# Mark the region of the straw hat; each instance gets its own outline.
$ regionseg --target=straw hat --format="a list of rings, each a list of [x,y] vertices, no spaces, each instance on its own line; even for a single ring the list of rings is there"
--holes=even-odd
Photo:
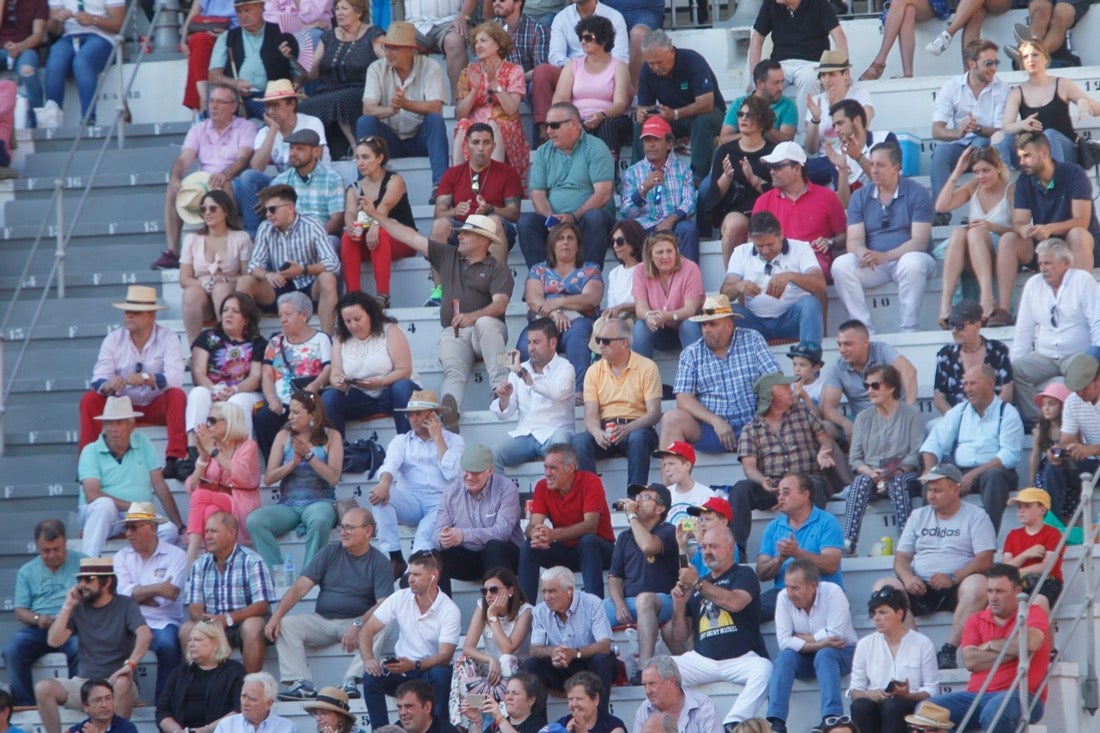
[[[922,701],[917,707],[914,713],[905,717],[905,721],[914,726],[924,728],[934,728],[948,730],[955,726],[950,719],[950,710],[928,701]]]
[[[94,417],[95,420],[108,421],[140,418],[145,414],[134,410],[129,396],[108,396],[103,412],[100,416]]]
[[[153,503],[149,502],[132,502],[129,507],[123,518],[124,523],[132,522],[151,521],[157,524],[163,524],[167,521],[165,517],[157,515]]]
[[[199,208],[204,197],[212,189],[210,185],[210,173],[198,171],[188,175],[181,183],[176,197],[175,206],[177,214],[185,225],[196,225],[203,222],[203,218]]]
[[[106,575],[114,575],[113,560],[111,557],[103,557],[93,558],[85,557],[80,559],[79,570],[75,577],[82,577]]]
[[[167,309],[167,306],[157,303],[157,290],[151,286],[131,285],[127,289],[125,301],[112,302],[113,307],[125,311],[154,311]]]
[[[277,79],[268,81],[266,85],[264,95],[260,101],[265,102],[294,98],[304,99],[305,95],[295,90],[291,81],[287,79]]]
[[[846,54],[842,51],[829,49],[823,52],[820,58],[819,64],[815,68],[819,72],[826,71],[842,70],[850,68],[850,63]]]
[[[435,392],[430,390],[416,390],[412,394],[406,408],[396,408],[395,411],[406,412],[414,412],[428,410],[433,410],[437,411],[441,410],[441,405]]]
[[[331,711],[346,717],[354,722],[356,717],[350,712],[349,697],[342,689],[335,687],[323,687],[319,690],[316,698],[303,704],[303,709],[309,712],[316,710],[322,710]]]
[[[386,33],[381,39],[382,46],[411,47],[417,47],[416,33],[416,29],[414,25],[405,21],[394,21],[390,25]]]
[[[461,227],[456,228],[458,232],[467,231],[482,236],[499,245],[503,246],[507,246],[497,233],[495,224],[491,218],[485,215],[471,214],[467,218]]]
[[[743,316],[734,312],[730,303],[729,298],[725,295],[720,293],[713,295],[707,295],[699,315],[691,316],[689,320],[696,322],[704,322],[726,318],[742,318]]]

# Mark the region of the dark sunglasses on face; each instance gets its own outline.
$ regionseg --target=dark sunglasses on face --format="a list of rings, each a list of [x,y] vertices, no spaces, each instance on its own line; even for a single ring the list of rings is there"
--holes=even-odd
[[[876,381],[870,382],[864,382],[863,385],[866,390],[879,390],[882,385],[882,382]]]
[[[206,421],[207,426],[214,427],[219,421],[224,421],[224,417],[209,416]]]
[[[546,124],[547,128],[551,130],[556,130],[572,120],[564,120],[562,121],[554,121],[556,122],[547,121]]]
[[[220,210],[220,207],[217,205],[203,205],[199,207],[202,214],[211,213]]]
[[[596,344],[602,346],[606,346],[615,341],[624,340],[624,337],[595,337]]]
[[[495,585],[490,586],[485,586],[480,589],[482,595],[485,596],[498,593],[504,589],[504,586]]]
[[[290,205],[287,203],[279,203],[281,204],[268,205],[264,207],[265,210],[268,215],[273,215],[279,210],[277,209]]]
[[[595,35],[591,33],[585,33],[580,35],[580,40],[584,42],[594,42],[596,39]]]
[[[622,246],[627,244],[625,237],[620,236],[618,237],[614,237],[610,240],[613,247]]]
[[[783,161],[776,163],[768,163],[767,167],[769,171],[776,171],[781,170],[786,167],[793,165],[792,161]]]

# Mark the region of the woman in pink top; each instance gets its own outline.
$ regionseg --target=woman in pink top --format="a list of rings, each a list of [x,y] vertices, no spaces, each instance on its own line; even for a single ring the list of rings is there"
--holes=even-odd
[[[699,324],[688,319],[699,311],[705,295],[699,265],[680,256],[675,235],[670,232],[663,231],[652,234],[645,243],[642,266],[634,269],[633,292],[637,320],[634,324],[632,350],[644,356],[651,358],[655,348],[668,351],[682,348],[702,337]]]
[[[622,146],[628,144],[633,125],[627,115],[632,95],[628,65],[610,54],[614,46],[614,32],[611,22],[602,16],[593,15],[579,21],[575,28],[585,55],[571,60],[564,67],[558,81],[553,99],[553,103],[570,102],[576,106],[585,129],[600,138],[609,148],[616,159]]]
[[[195,430],[195,443],[198,450],[196,469],[184,484],[190,494],[190,506],[187,526],[188,540],[188,568],[193,563],[199,552],[206,521],[213,514],[219,511],[230,512],[238,522],[240,544],[250,544],[251,540],[246,529],[246,519],[249,513],[260,506],[259,486],[260,482],[259,446],[250,437],[243,410],[230,402],[214,402],[206,423],[198,425]]]

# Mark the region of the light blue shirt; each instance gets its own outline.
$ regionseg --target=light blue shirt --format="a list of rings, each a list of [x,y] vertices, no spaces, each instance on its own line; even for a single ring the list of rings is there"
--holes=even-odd
[[[68,592],[76,583],[76,574],[79,570],[80,559],[85,557],[82,552],[67,550],[66,560],[56,572],[50,571],[45,565],[41,558],[37,557],[21,566],[17,573],[14,606],[18,608],[25,608],[37,614],[56,615],[64,602]]]
[[[830,548],[843,549],[844,543],[843,530],[838,520],[832,515],[815,506],[804,524],[796,530],[792,528],[787,515],[781,515],[766,526],[758,554],[770,557],[778,556],[777,545],[779,541],[793,536],[801,548],[812,553],[819,554],[823,549]],[[784,577],[786,568],[795,558],[788,558],[781,566],[774,582],[774,587],[781,590],[784,586]],[[837,573],[829,575],[822,574],[820,580],[843,586],[841,572],[838,566]]]
[[[957,466],[969,468],[983,464],[997,457],[1005,469],[1014,469],[1019,461],[1024,432],[1022,421],[1016,408],[995,396],[983,415],[979,414],[968,401],[962,402],[949,410],[935,426],[920,448],[920,452],[934,454],[938,460],[952,460]]]
[[[531,635],[531,645],[557,646],[562,645],[573,648],[578,648],[610,638],[611,630],[601,599],[594,595],[575,588],[572,601],[563,620],[547,606],[545,602],[539,604],[534,608]]]
[[[248,81],[251,85],[253,92],[262,92],[265,88],[268,80],[267,73],[260,55],[260,51],[264,37],[265,24],[258,33],[254,34],[242,29],[242,40],[244,48],[244,59],[237,59],[237,78]],[[227,33],[220,33],[217,38],[207,69],[224,69],[228,59],[227,42]]]

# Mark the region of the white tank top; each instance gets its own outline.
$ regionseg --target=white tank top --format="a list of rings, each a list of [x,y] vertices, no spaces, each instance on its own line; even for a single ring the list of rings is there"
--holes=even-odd
[[[1007,197],[1009,188],[1006,184],[1004,194],[989,212],[984,211],[980,202],[977,189],[970,199],[969,218],[972,221],[981,219],[1000,226],[1011,226],[1011,211]]]
[[[388,352],[386,334],[361,340],[353,338],[340,344],[344,375],[356,379],[363,379],[388,374],[395,368]],[[363,390],[373,397],[379,397],[381,390]],[[414,381],[419,381],[415,371],[409,378]],[[385,329],[395,328],[395,324],[388,324]]]

